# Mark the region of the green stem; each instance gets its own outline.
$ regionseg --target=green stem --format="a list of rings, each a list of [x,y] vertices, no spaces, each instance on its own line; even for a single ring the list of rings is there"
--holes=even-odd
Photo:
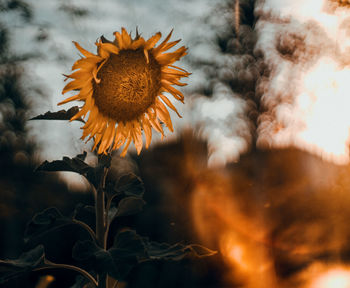
[[[45,259],[45,262],[46,266],[40,267],[33,270],[34,271],[38,271],[48,269],[54,269],[59,268],[71,270],[75,271],[79,273],[89,280],[89,281],[95,285],[95,287],[99,287],[98,283],[93,276],[86,271],[76,266],[65,264],[57,264]]]
[[[105,249],[104,241],[105,225],[105,215],[104,192],[102,187],[99,187],[96,193],[96,201],[95,205],[96,215],[96,234],[97,244],[101,247]],[[107,170],[106,167],[105,170]]]
[[[104,168],[104,172],[101,178],[96,194],[95,210],[96,214],[96,237],[97,243],[101,248],[106,249],[106,243],[105,239],[106,227],[107,223],[105,221],[105,195],[104,190],[106,177],[109,169],[108,168]],[[107,288],[107,275],[106,273],[102,273],[98,275],[98,287],[101,288]]]

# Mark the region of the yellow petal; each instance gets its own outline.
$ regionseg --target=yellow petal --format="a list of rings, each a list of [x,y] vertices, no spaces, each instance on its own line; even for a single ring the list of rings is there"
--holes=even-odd
[[[174,65],[170,65],[168,66],[184,72],[187,73],[189,74],[187,75],[191,75],[191,73],[189,73],[185,70],[184,69]]]
[[[69,75],[64,75],[67,77],[66,80],[69,78],[76,79],[86,80],[85,81],[91,80],[92,76],[92,75],[89,71],[83,70],[79,70]]]
[[[103,58],[96,56],[92,57],[84,58],[78,60],[73,64],[72,69],[73,70],[79,69],[88,70],[92,70],[95,65],[99,62],[103,60]]]
[[[180,38],[179,40],[173,41],[166,44],[164,46],[162,50],[163,51],[169,50],[171,48],[177,44],[182,40]]]
[[[173,87],[169,84],[164,81],[162,83],[162,87],[168,92],[172,94],[176,99],[182,102],[183,102],[184,98],[183,94],[179,91]]]
[[[100,39],[99,41],[94,44],[97,46],[97,49],[99,56],[103,58],[104,59],[108,58],[110,55],[109,51],[105,49],[103,49],[102,43]]]
[[[179,118],[183,118],[182,117],[179,113],[175,107],[171,102],[165,95],[161,94],[159,96],[169,108],[173,110],[179,117]]]
[[[143,115],[142,120],[142,126],[145,133],[146,144],[146,148],[148,148],[151,142],[152,136],[152,132],[151,125],[149,121],[146,117],[147,116]]]
[[[149,59],[148,50],[144,49],[143,51],[146,59],[146,63],[149,63]]]
[[[187,54],[187,48],[183,46],[173,52],[161,54],[157,55],[156,58],[157,62],[162,65],[167,65],[171,64],[175,62]]]
[[[162,73],[162,78],[161,76],[162,80],[160,81],[164,81],[165,80],[169,82],[173,85],[182,86],[186,86],[187,84],[188,83],[183,83],[178,81],[176,75],[175,77],[171,75],[168,75],[164,73]]]
[[[179,71],[174,69],[169,68],[165,66],[161,69],[162,73],[170,75],[174,75],[180,77],[180,78],[183,77],[187,77],[192,74],[190,73],[189,73],[184,70],[182,70],[186,72]]]
[[[121,157],[125,157],[125,156],[127,152],[127,150],[131,142],[131,138],[130,136],[127,140],[127,142],[124,147],[124,148],[121,153],[120,155]]]
[[[130,35],[129,35],[124,27],[122,27],[122,36],[121,34],[122,38],[123,44],[124,49],[128,49],[130,47],[131,43],[131,39]]]
[[[86,57],[96,56],[94,54],[86,50],[80,46],[77,42],[73,41],[72,41],[77,49]]]
[[[103,128],[106,124],[106,121],[105,121],[100,118],[99,120],[95,120],[97,121],[96,125],[92,127],[92,132],[91,130],[90,136],[87,141],[87,142],[97,134],[95,133],[101,133]]]
[[[132,135],[135,145],[136,151],[137,149],[137,154],[139,155],[142,149],[143,142],[142,139],[142,133],[140,124],[138,120],[134,120],[136,121],[133,121],[133,127],[131,131]]]
[[[70,82],[63,88],[62,93],[63,94],[64,94],[69,91],[74,90],[81,88],[86,85],[87,80],[76,79],[78,80],[74,80]]]
[[[104,59],[102,63],[100,63],[97,67],[97,65],[93,68],[92,73],[92,75],[95,81],[96,84],[97,82],[97,84],[101,82],[101,81],[98,77],[97,79],[97,75],[99,71],[107,61],[109,59],[107,58],[105,59]]]
[[[160,52],[161,52],[163,48],[166,44],[170,38],[172,34],[173,30],[173,28],[171,31],[163,42],[155,48],[154,48],[153,52],[155,56],[156,55]]]
[[[120,50],[123,50],[124,49],[124,45],[123,41],[122,36],[119,32],[115,32],[114,34],[115,36],[116,41],[117,39],[117,43],[118,45]]]
[[[72,96],[58,103],[58,105],[60,105],[64,104],[68,102],[79,100],[83,100],[79,98],[81,97],[80,94],[78,94],[73,96]]]
[[[163,122],[164,122],[171,132],[173,132],[173,128],[171,119],[170,115],[168,111],[162,102],[160,102],[157,98],[156,103],[156,109],[158,118]]]
[[[88,97],[85,103],[78,113],[73,116],[70,120],[71,121],[75,120],[81,117],[85,117],[85,116],[91,109],[94,105],[94,99],[92,97]]]
[[[142,46],[144,46],[145,42],[144,37],[143,39],[142,37],[132,42],[130,46],[130,49],[135,50],[141,47]]]
[[[157,118],[150,118],[149,120],[153,128],[164,136],[164,132],[162,127]]]
[[[131,129],[129,121],[128,123],[127,121],[124,131],[127,131],[127,136],[125,137],[127,140],[127,141],[120,155],[122,157],[126,156],[127,150],[132,140],[131,133]]]
[[[110,43],[101,43],[101,48],[108,52],[108,53],[119,54],[119,50],[114,44]]]
[[[124,129],[124,124],[121,122],[119,122],[117,127],[115,135],[114,144],[112,149],[119,149],[125,142],[125,137],[122,132]]]
[[[98,133],[96,134],[94,146],[93,145],[92,151],[96,149],[97,146],[101,140],[102,137],[106,128],[106,125],[101,133]]]
[[[114,137],[115,127],[115,121],[112,121],[108,123],[108,126],[106,130],[103,135],[100,146],[99,145],[98,154],[104,153],[107,149],[108,149],[112,142]]]
[[[156,43],[158,42],[161,37],[161,33],[159,32],[157,33],[147,40],[145,44],[145,49],[149,50],[149,49],[153,48]]]

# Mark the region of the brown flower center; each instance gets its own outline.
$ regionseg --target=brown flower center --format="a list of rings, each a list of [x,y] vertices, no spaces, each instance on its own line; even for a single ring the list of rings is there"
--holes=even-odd
[[[137,50],[121,50],[118,55],[111,54],[109,58],[99,71],[97,77],[102,80],[98,84],[93,81],[93,96],[95,100],[95,104],[101,113],[117,122],[122,121],[127,121],[135,119],[144,113],[154,102],[156,97],[159,93],[161,86],[161,66],[155,59],[151,53],[149,53],[149,63],[147,63],[142,49]]]

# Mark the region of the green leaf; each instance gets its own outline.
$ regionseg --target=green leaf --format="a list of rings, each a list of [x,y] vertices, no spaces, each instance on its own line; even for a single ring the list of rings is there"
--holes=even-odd
[[[131,230],[126,230],[119,232],[115,238],[113,246],[108,251],[116,258],[121,258],[134,257],[138,259],[145,258],[147,254],[146,253],[144,242],[142,237],[135,232],[137,231]]]
[[[133,173],[129,173],[129,174],[122,175],[115,183],[108,183],[111,185],[107,185],[106,193],[109,200],[113,200],[114,197],[119,197],[117,198],[128,196],[132,196],[140,198],[142,198],[144,194],[144,186],[142,180],[134,174]]]
[[[127,196],[132,196],[142,198],[144,194],[144,186],[142,180],[134,174],[133,173],[129,173],[129,174],[124,175],[119,178],[116,184],[115,189],[119,194],[124,194]]]
[[[97,258],[97,259],[101,258],[103,261],[103,258],[107,255],[104,255],[108,252],[106,251],[100,247],[94,242],[89,240],[84,240],[86,241],[78,241],[74,247],[72,252],[73,254],[73,258],[79,261],[84,261],[88,260],[92,258]]]
[[[105,168],[109,168],[111,164],[111,155],[105,155],[103,154],[98,156],[98,163],[96,167],[94,167],[88,171],[86,175],[84,175],[95,187],[97,189],[100,183],[101,178],[103,177],[104,171]]]
[[[85,205],[81,203],[78,203],[78,204],[75,208],[73,216],[73,219],[83,222],[89,226],[93,231],[95,231],[96,221],[95,210],[95,206]]]
[[[12,260],[0,260],[0,284],[3,284],[11,279],[16,278],[30,272],[34,269],[39,267],[44,264],[44,248],[41,244],[35,248],[27,252],[22,254],[18,259]]]
[[[52,208],[48,208],[41,212],[36,214],[28,224],[25,233],[25,241],[28,241],[30,239],[39,237],[45,234],[50,233],[64,226],[74,224],[71,219],[63,216],[55,207],[50,207]]]
[[[146,202],[141,198],[131,196],[121,199],[117,206],[115,214],[114,213],[113,218],[117,217],[126,216],[132,215],[141,212]]]
[[[130,173],[122,176],[118,179],[116,183],[107,183],[106,187],[107,203],[107,211],[110,224],[115,217],[127,216],[135,214],[141,212],[146,202],[142,199],[144,192],[144,186],[142,180],[134,174]]]
[[[77,240],[86,239],[94,239],[94,238],[87,229],[80,224],[75,222],[71,219],[62,215],[56,208],[52,207],[45,210],[35,215],[32,220],[28,224],[25,233],[25,243],[27,250],[40,244],[45,245],[46,253],[49,257],[55,261],[60,262],[64,261],[66,257],[71,257],[71,250]]]
[[[70,120],[74,115],[78,113],[79,109],[79,107],[77,106],[73,106],[75,107],[72,107],[68,110],[62,110],[55,112],[51,112],[49,111],[44,114],[41,114],[37,116],[30,119],[31,120]],[[75,120],[78,121],[85,123],[81,118],[79,118]]]
[[[87,152],[82,153],[73,158],[65,157],[61,160],[55,160],[51,162],[45,161],[35,170],[38,171],[46,171],[50,172],[61,171],[75,172],[83,176],[91,183],[97,188],[99,184],[105,168],[109,167],[111,160],[111,156],[104,155],[99,157],[98,165],[95,167],[93,167],[84,162],[85,158],[86,158]]]
[[[98,273],[106,273],[115,279],[123,281],[130,271],[139,263],[144,261],[155,260],[179,261],[185,257],[206,257],[216,254],[216,252],[200,245],[191,244],[185,245],[179,243],[172,245],[150,241],[146,238],[142,237],[132,230],[124,230],[119,232],[115,238],[113,245],[107,251],[98,246],[95,242],[89,241],[81,241],[77,242],[73,249],[73,258]]]
[[[87,154],[85,150],[84,153],[80,154],[73,158],[65,157],[64,156],[62,160],[55,160],[51,162],[45,161],[35,170],[39,171],[67,171],[74,172],[78,173],[82,175],[85,175],[93,168],[84,162],[84,160]]]
[[[144,244],[142,238],[130,229],[125,231],[119,232],[115,239],[113,246],[107,251],[96,245],[96,243],[91,241],[78,241],[73,249],[73,258],[81,262],[97,272],[106,272],[114,278],[120,280],[124,279],[133,267],[138,264],[139,260],[144,259],[146,255]]]

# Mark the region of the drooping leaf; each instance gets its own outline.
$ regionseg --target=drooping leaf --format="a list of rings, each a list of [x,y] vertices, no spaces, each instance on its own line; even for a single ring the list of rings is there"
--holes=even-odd
[[[31,120],[70,120],[75,114],[79,112],[79,107],[77,106],[73,106],[75,107],[72,107],[68,110],[63,110],[65,109],[55,112],[53,112],[49,111],[44,114],[39,115],[30,119]],[[81,118],[79,118],[75,120],[85,123],[84,122]]]
[[[141,262],[155,260],[178,261],[186,257],[206,257],[216,254],[216,252],[200,245],[191,244],[187,245],[178,243],[173,245],[151,241],[144,237],[142,237],[132,230],[125,230],[118,233],[114,241],[113,246],[106,251],[100,247],[95,242],[89,241],[81,241],[77,242],[73,249],[73,258],[80,261],[89,268],[97,272],[106,272],[112,277],[118,280],[123,280],[127,276],[131,269]]]
[[[32,220],[28,224],[25,233],[25,240],[26,248],[30,249],[40,244],[45,245],[46,253],[51,260],[55,261],[64,261],[65,257],[71,257],[71,250],[77,240],[84,239],[93,239],[93,237],[87,229],[69,218],[62,215],[56,208],[52,207],[45,210],[35,215]]]
[[[65,157],[64,156],[62,160],[55,160],[51,162],[45,161],[35,170],[39,171],[67,171],[74,172],[78,173],[82,175],[85,175],[93,168],[84,162],[84,160],[87,154],[85,150],[84,153],[80,154],[73,158]]]
[[[52,208],[48,208],[41,212],[36,214],[28,224],[25,234],[26,238],[24,239],[27,241],[31,238],[39,237],[45,234],[50,233],[64,226],[74,224],[69,218],[63,216],[55,207],[50,207]]]
[[[111,155],[105,155],[103,154],[98,156],[98,163],[96,167],[94,167],[87,172],[86,177],[95,187],[97,189],[100,183],[102,176],[103,178],[104,170],[105,168],[109,168],[111,164]]]
[[[134,174],[130,173],[122,176],[115,182],[107,183],[106,187],[108,218],[110,223],[117,217],[133,215],[138,213],[142,211],[145,202],[142,198],[144,193],[144,186],[142,180]]]
[[[51,172],[58,171],[63,171],[74,172],[79,174],[83,176],[91,183],[97,188],[99,184],[105,168],[110,167],[111,156],[104,155],[99,157],[98,165],[95,167],[93,167],[84,162],[87,154],[84,150],[84,153],[78,155],[73,158],[65,157],[61,160],[55,160],[51,162],[45,161],[35,170],[40,171],[47,171]]]
[[[105,251],[94,242],[89,240],[84,240],[86,241],[78,241],[74,247],[72,252],[73,256],[73,258],[79,261],[84,261],[88,260],[92,258],[98,258],[102,257],[103,258],[105,253],[108,253]]]
[[[133,230],[125,230],[118,233],[115,238],[113,245],[108,251],[113,255],[114,258],[123,258],[134,257],[138,259],[142,259],[146,257],[146,252],[144,243],[143,238],[139,235]]]
[[[129,173],[122,176],[114,183],[110,183],[111,185],[106,189],[106,193],[109,200],[111,201],[115,197],[120,198],[128,196],[132,196],[142,198],[144,193],[144,186],[142,180],[134,174],[133,173]]]
[[[152,241],[145,241],[145,246],[150,260],[169,260],[178,261],[188,256],[200,257],[204,257],[211,256],[217,253],[217,252],[209,249],[203,246],[195,244],[184,245],[179,243],[173,244],[175,245],[170,245],[166,243],[160,243]]]
[[[115,188],[118,193],[122,193],[126,195],[126,196],[143,197],[144,191],[144,186],[142,180],[134,174],[133,173],[129,173],[120,177],[117,182]]]
[[[27,252],[22,254],[18,259],[10,260],[0,260],[0,284],[4,284],[6,282],[10,280],[26,274],[30,272],[34,269],[39,267],[44,264],[44,248],[41,244],[35,248]]]
[[[81,241],[77,242],[73,249],[73,258],[87,265],[89,269],[93,269],[97,272],[107,272],[112,277],[119,280],[125,279],[125,278],[132,268],[142,259],[146,256],[144,244],[142,238],[133,231],[129,230],[119,232],[116,237],[113,246],[107,251],[96,245],[96,243],[91,241]]]
[[[74,219],[83,222],[89,226],[93,231],[95,231],[96,221],[95,211],[95,207],[89,205],[85,205],[79,202],[74,211],[73,218]]]
[[[121,199],[117,206],[115,210],[115,215],[114,213],[113,218],[123,216],[127,216],[131,215],[136,214],[142,211],[143,207],[144,206],[146,202],[141,198],[131,196]]]
[[[104,250],[100,247],[94,242],[89,240],[83,241],[78,241],[73,248],[72,253],[73,258],[78,261],[88,270],[92,270],[98,273],[114,273],[110,271],[117,269],[114,266],[113,260],[109,252]]]

